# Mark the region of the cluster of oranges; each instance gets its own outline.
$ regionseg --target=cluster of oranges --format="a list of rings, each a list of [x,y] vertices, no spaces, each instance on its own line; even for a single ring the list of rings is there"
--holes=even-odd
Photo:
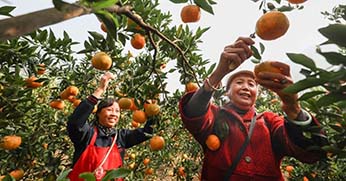
[[[15,135],[8,135],[1,138],[0,143],[0,148],[7,150],[13,150],[18,149],[22,142],[22,140],[21,136]],[[20,168],[19,168],[10,172],[9,175],[11,175],[14,179],[19,180],[24,177],[24,170]],[[0,176],[0,180],[1,180],[6,176]]]
[[[136,128],[147,121],[148,117],[154,116],[159,114],[160,112],[160,106],[158,105],[156,100],[146,100],[143,105],[144,110],[140,110],[136,105],[135,100],[134,98],[124,97],[123,97],[118,100],[119,107],[124,110],[129,110],[133,111],[132,116],[132,126]],[[150,140],[149,145],[151,149],[151,150],[155,151],[160,150],[164,147],[165,142],[163,137],[162,136],[154,135]]]

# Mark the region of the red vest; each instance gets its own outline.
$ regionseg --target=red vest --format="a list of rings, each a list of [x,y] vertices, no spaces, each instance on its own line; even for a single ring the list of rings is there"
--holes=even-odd
[[[107,152],[110,148],[109,146],[107,147],[98,147],[94,145],[98,132],[97,128],[94,128],[94,133],[92,138],[89,144],[76,163],[73,168],[68,177],[72,181],[84,181],[84,179],[79,178],[79,174],[86,172],[93,172],[100,164],[103,160]],[[121,167],[122,163],[122,160],[116,144],[115,144],[110,153],[104,164],[103,163],[104,174],[102,177],[105,175],[107,169],[108,170],[115,169]],[[101,180],[97,179],[97,181]],[[121,180],[123,179],[119,179],[117,180]]]

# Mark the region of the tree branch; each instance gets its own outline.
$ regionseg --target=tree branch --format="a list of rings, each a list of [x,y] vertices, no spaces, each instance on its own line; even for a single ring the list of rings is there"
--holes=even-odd
[[[64,11],[60,11],[55,8],[51,8],[27,14],[21,15],[16,17],[0,20],[0,41],[9,40],[32,32],[42,27],[55,24],[60,22],[80,16],[91,13],[91,10],[86,9],[77,5],[71,4],[64,7]]]

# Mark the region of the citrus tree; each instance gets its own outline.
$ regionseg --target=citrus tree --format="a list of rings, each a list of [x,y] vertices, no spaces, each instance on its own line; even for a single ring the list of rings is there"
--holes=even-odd
[[[123,170],[109,173],[107,179],[122,175],[131,180],[145,179],[150,180],[175,179],[180,180],[189,180],[198,179],[201,167],[202,151],[197,143],[183,126],[178,113],[178,100],[188,91],[195,90],[216,66],[204,59],[198,47],[204,33],[208,31],[208,27],[200,27],[192,31],[187,24],[172,25],[172,15],[159,9],[159,1],[136,0],[132,1],[108,0],[102,1],[84,0],[71,4],[57,0],[53,0],[54,8],[0,21],[0,68],[0,132],[1,142],[0,155],[1,163],[0,174],[8,176],[4,179],[47,180],[64,180],[71,167],[73,147],[67,135],[66,124],[68,117],[80,101],[92,93],[97,85],[98,78],[107,70],[117,75],[105,96],[122,100],[122,112],[119,127],[131,129],[141,126],[149,119],[154,120],[154,132],[151,139],[126,151]],[[345,166],[343,161],[345,153],[345,72],[345,35],[339,32],[345,32],[345,6],[340,5],[330,13],[323,13],[335,23],[319,30],[329,41],[321,45],[332,43],[339,47],[338,52],[325,52],[318,50],[332,66],[327,70],[315,66],[313,60],[299,53],[287,53],[288,57],[294,62],[304,66],[302,72],[307,77],[286,90],[292,92],[308,91],[300,97],[302,102],[321,122],[329,142],[327,146],[320,148],[330,153],[328,158],[317,165],[304,165],[292,159],[285,160],[283,166],[295,165],[294,171],[290,170],[289,175],[291,179],[313,178],[329,178],[333,179],[344,178],[341,173]],[[76,42],[65,32],[63,37],[56,37],[52,31],[36,28],[56,23],[75,17],[93,13],[98,18],[102,29],[107,35],[89,31],[89,38],[83,42]],[[185,3],[188,7],[181,10],[182,21],[186,23],[198,22],[200,10],[213,14],[212,6],[217,3],[211,0],[170,0],[174,3]],[[263,1],[256,2],[264,13],[274,11],[276,15],[286,11],[303,10],[302,1]],[[263,90],[257,104],[260,110],[280,110],[278,99],[268,91]],[[176,90],[168,93],[167,87],[171,74],[176,74],[181,84],[186,86],[186,90]],[[255,34],[264,40],[273,40],[279,37],[276,32],[268,35],[264,25],[258,23]],[[260,49],[252,47],[254,52],[253,63],[259,63],[265,46],[260,43]],[[279,20],[279,35],[284,36],[289,24]],[[5,6],[0,8],[0,13],[9,16],[14,7]],[[139,55],[133,56],[130,50],[124,49],[127,44],[140,51]],[[215,93],[215,100],[220,100],[217,104],[223,104],[223,91]],[[76,51],[73,46],[82,43],[85,47]],[[92,180],[92,175],[85,173],[82,177]],[[306,136],[316,133],[312,130],[306,130]],[[38,17],[39,21],[31,22],[32,17]],[[168,68],[169,63],[174,65]]]

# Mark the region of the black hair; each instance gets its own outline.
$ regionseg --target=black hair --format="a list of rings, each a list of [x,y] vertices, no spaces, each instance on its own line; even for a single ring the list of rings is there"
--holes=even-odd
[[[113,105],[114,102],[117,102],[117,100],[113,98],[106,98],[102,100],[98,103],[97,107],[96,116],[97,120],[98,118],[98,116],[97,116],[99,112],[101,112],[102,109],[110,106]]]

